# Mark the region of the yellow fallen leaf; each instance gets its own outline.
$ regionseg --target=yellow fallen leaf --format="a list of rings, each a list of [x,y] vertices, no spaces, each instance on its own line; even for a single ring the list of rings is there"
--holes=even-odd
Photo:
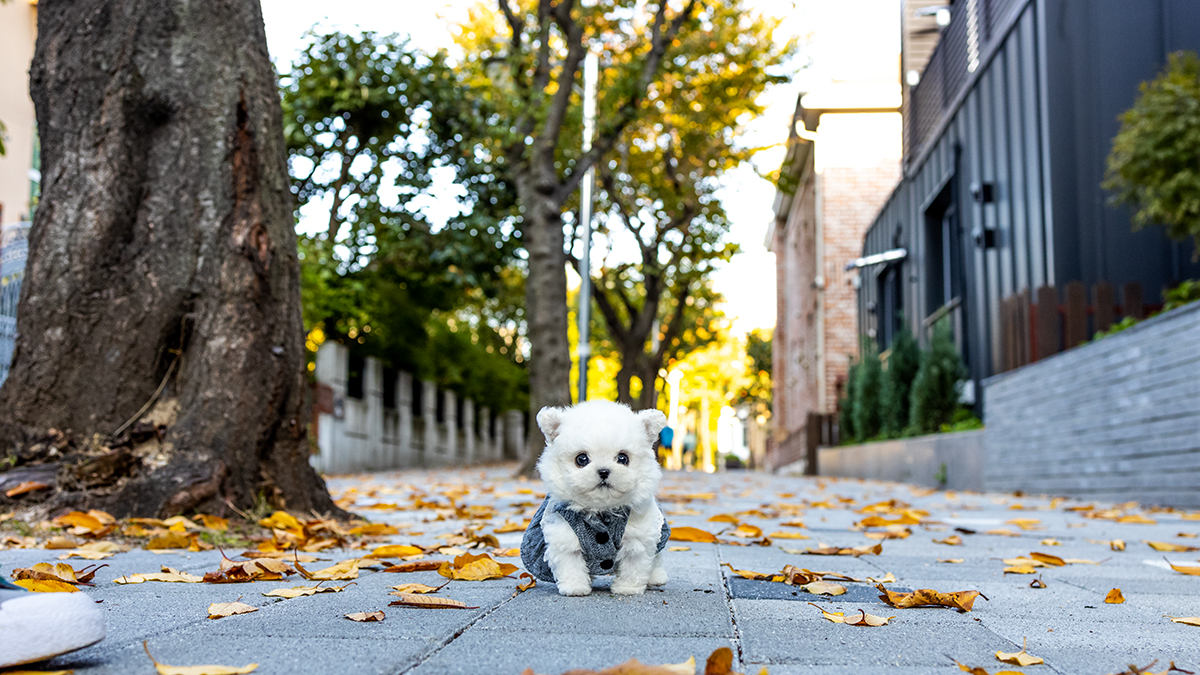
[[[406,593],[414,593],[418,594],[433,593],[443,588],[446,584],[435,587],[418,583],[409,583],[390,587],[396,591],[390,594],[396,594],[395,592]]]
[[[209,529],[223,532],[228,530],[228,520],[220,517],[204,514],[200,514],[196,517],[202,522],[205,527]]]
[[[72,584],[60,580],[48,579],[17,579],[12,583],[33,592],[78,592],[78,588]]]
[[[1063,561],[1068,564],[1080,564],[1099,565],[1104,561],[1094,561],[1086,559],[1071,558],[1067,558]]]
[[[1033,574],[1037,571],[1035,566],[1026,564],[1019,564],[1005,567],[1002,571],[1006,574]]]
[[[735,516],[731,514],[718,514],[706,519],[710,522],[722,522],[731,523],[736,525],[740,523],[740,520]]]
[[[806,525],[801,521],[790,521],[786,522],[780,523],[780,527],[781,526],[800,528],[806,528]]]
[[[762,537],[762,529],[756,526],[745,524],[740,524],[733,531],[728,534],[735,537],[753,539]]]
[[[492,530],[495,534],[499,534],[522,531],[526,529],[527,526],[523,523],[506,522]]]
[[[60,535],[51,538],[44,543],[42,548],[51,549],[73,549],[80,546],[78,542]]]
[[[359,575],[358,559],[349,559],[338,563],[330,567],[315,571],[309,572],[302,567],[298,563],[294,563],[296,568],[307,580],[348,580],[357,579]]]
[[[859,616],[852,615],[847,617],[841,612],[829,612],[814,603],[809,604],[821,611],[824,618],[834,623],[839,623],[854,626],[865,626],[876,627],[885,625],[894,617],[885,617],[868,614],[863,610],[859,610]]]
[[[151,654],[148,649],[148,641],[144,641],[143,645],[147,655],[154,664],[157,671],[160,675],[244,675],[252,672],[258,667],[255,662],[242,667],[232,667],[216,665],[188,666],[172,666],[159,663]]]
[[[258,608],[239,601],[234,602],[218,603],[211,603],[208,609],[208,619],[217,619],[234,615],[250,613],[258,610]]]
[[[1040,540],[1040,544],[1046,546],[1060,546],[1061,544],[1057,539],[1051,538]]]
[[[437,571],[446,561],[428,560],[419,560],[391,566],[381,570],[387,573],[406,573],[426,571]]]
[[[962,612],[970,612],[977,597],[987,598],[977,591],[963,591],[947,593],[929,589],[921,589],[911,592],[895,592],[887,589],[880,583],[876,588],[881,591],[880,599],[889,605],[898,608],[910,608],[930,606],[940,606],[954,608]]]
[[[1032,665],[1043,664],[1044,660],[1039,657],[1033,656],[1027,653],[1027,644],[1023,646],[1022,651],[1009,653],[997,651],[995,655],[996,659],[1002,662],[1024,667]]]
[[[983,534],[1001,536],[1016,537],[1020,537],[1020,534],[1011,530],[1004,528],[995,529],[986,531]]]
[[[1182,538],[1196,538],[1200,537],[1200,534],[1185,532],[1180,532],[1175,536]]]
[[[79,549],[74,549],[58,556],[58,559],[63,560],[74,558],[79,558],[87,560],[102,560],[112,557],[114,553]]]
[[[345,618],[357,622],[380,622],[385,619],[385,615],[383,611],[375,611],[373,612],[358,612],[345,614]]]
[[[537,581],[531,573],[523,572],[519,575],[519,579],[527,579],[526,581],[519,583],[516,588],[516,592],[518,593],[526,591],[536,586]]]
[[[1112,551],[1124,551],[1126,546],[1125,542],[1119,539],[1109,540],[1099,540],[1087,539],[1086,541],[1090,543],[1099,544],[1109,546]]]
[[[857,557],[864,555],[878,555],[882,553],[882,543],[876,544],[874,546],[868,545],[856,547],[837,547],[829,546],[819,543],[817,549],[805,549],[802,553],[812,555],[847,555]]]
[[[389,606],[403,606],[434,609],[478,609],[478,607],[467,606],[464,602],[448,598],[413,594],[401,593],[397,594],[400,599],[389,603]]]
[[[304,528],[302,523],[292,515],[284,511],[276,511],[270,517],[260,520],[258,524],[263,527],[280,530],[284,531],[299,537],[303,537]]]
[[[319,585],[313,586],[299,586],[288,588],[282,588],[263,593],[261,594],[266,597],[278,597],[288,599],[310,596],[320,593],[330,593],[343,591],[349,584],[341,587],[335,586],[323,586]]]
[[[957,535],[952,535],[944,539],[934,539],[933,542],[935,543],[953,546],[958,546],[963,544],[963,541],[961,537]]]
[[[1144,540],[1142,541],[1156,551],[1165,552],[1190,552],[1200,550],[1200,547],[1189,546],[1164,542],[1148,541]]]
[[[494,548],[491,552],[492,555],[496,557],[520,557],[520,548]]]
[[[1006,524],[1014,525],[1025,531],[1044,529],[1039,519],[1027,518],[1017,518],[1006,521]]]
[[[438,571],[442,576],[455,580],[480,581],[504,577],[518,570],[517,566],[507,563],[499,563],[486,554],[473,555],[465,553],[456,557],[452,561],[445,561],[439,566]]]
[[[671,552],[690,551],[692,548],[685,546],[669,546],[666,550]]]
[[[148,550],[179,549],[186,549],[190,547],[192,543],[192,539],[187,535],[177,532],[168,532],[162,535],[151,538],[143,547]]]
[[[424,555],[424,550],[419,547],[410,545],[385,545],[376,548],[369,554],[364,557],[373,558],[388,558],[392,557],[401,558],[407,558],[413,556]]]
[[[399,530],[392,525],[385,523],[373,523],[357,527],[350,529],[349,534],[353,536],[383,536],[399,534]]]
[[[1169,566],[1174,570],[1182,574],[1193,576],[1200,576],[1200,567],[1176,565],[1167,561]]]
[[[122,576],[112,580],[117,584],[122,585],[142,583],[148,581],[166,582],[187,583],[199,583],[203,581],[203,577],[198,576],[163,566],[160,573],[135,574]]]
[[[670,540],[689,542],[714,543],[717,541],[716,536],[706,531],[697,528],[689,527],[676,527],[671,529]]]
[[[950,558],[946,559],[938,559],[937,562],[940,563],[958,564],[964,562],[964,559],[960,558]]]
[[[1116,520],[1116,522],[1121,523],[1144,524],[1156,524],[1157,521],[1138,514],[1134,514],[1121,517]]]
[[[1121,604],[1126,601],[1119,588],[1112,588],[1105,598],[1105,604]]]
[[[790,539],[796,540],[809,539],[811,537],[799,533],[791,532],[777,531],[769,534],[767,538]]]
[[[1048,565],[1057,566],[1063,566],[1067,563],[1062,558],[1049,554],[1037,552],[1031,552],[1029,557],[1033,559]]]
[[[1169,618],[1174,623],[1176,623],[1200,627],[1200,617],[1173,617],[1166,615],[1162,615],[1166,618]]]
[[[814,594],[837,596],[846,593],[846,588],[839,584],[818,580],[800,586],[798,587],[809,593]]]

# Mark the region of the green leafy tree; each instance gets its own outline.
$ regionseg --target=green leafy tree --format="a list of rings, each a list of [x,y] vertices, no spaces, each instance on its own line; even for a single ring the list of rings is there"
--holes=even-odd
[[[424,54],[394,36],[334,33],[314,38],[283,82],[283,107],[293,186],[303,223],[321,222],[300,237],[303,306],[310,337],[342,341],[361,354],[371,355],[469,396],[472,374],[509,383],[524,361],[517,339],[523,329],[522,308],[513,306],[513,286],[523,290],[523,275],[511,268],[520,239],[514,226],[516,195],[488,161],[474,154],[466,139],[478,137],[479,111],[463,105],[463,86],[444,53]],[[457,212],[435,231],[422,207],[435,188],[457,200]],[[487,399],[475,399],[496,409],[522,404],[524,384],[486,389]]]
[[[854,438],[859,441],[869,440],[878,436],[882,428],[883,417],[881,404],[884,375],[877,347],[873,340],[864,340],[860,361],[857,365],[856,379],[853,403]]]
[[[883,397],[883,433],[890,437],[900,436],[908,426],[910,415],[911,389],[920,367],[921,351],[906,323],[902,322],[902,329],[897,333],[890,350],[884,382]]]
[[[969,372],[963,363],[955,345],[949,321],[942,320],[935,324],[929,350],[922,355],[921,364],[912,387],[910,415],[910,426],[915,433],[933,433],[939,431],[942,425],[952,423],[960,407],[959,400],[962,381],[969,377]]]
[[[705,297],[704,282],[715,266],[737,253],[737,246],[724,240],[729,230],[729,220],[715,195],[722,172],[749,160],[755,149],[740,142],[744,124],[764,111],[758,97],[768,86],[786,81],[786,76],[770,74],[794,53],[794,43],[778,43],[770,38],[776,22],[749,11],[741,0],[732,0],[704,9],[702,16],[710,30],[680,35],[678,52],[685,55],[663,64],[659,77],[648,89],[645,110],[628,125],[611,152],[598,165],[600,186],[597,222],[600,235],[610,242],[631,243],[636,256],[622,252],[605,260],[592,295],[622,362],[617,377],[617,399],[644,408],[654,407],[654,380],[664,364],[718,336],[712,313],[694,311]],[[630,384],[635,377],[645,384],[635,401]],[[688,341],[684,334],[689,326],[696,341]],[[610,254],[624,246],[609,246]]]
[[[482,118],[491,125],[491,132],[481,135],[476,154],[490,156],[514,183],[521,207],[521,233],[527,256],[526,312],[531,351],[530,373],[532,408],[570,404],[565,235],[563,214],[587,169],[609,154],[626,128],[646,111],[650,87],[660,80],[662,66],[686,58],[680,42],[690,34],[706,30],[712,10],[696,0],[686,0],[680,5],[613,0],[584,3],[573,0],[528,0],[522,3],[498,0],[474,6],[459,36],[469,85],[493,114]],[[591,151],[579,152],[580,70],[590,44],[601,49],[602,73],[598,109],[603,111]],[[521,472],[531,474],[544,445],[535,425],[529,439],[530,454]]]
[[[1200,256],[1200,58],[1193,52],[1178,52],[1169,55],[1167,68],[1153,80],[1141,84],[1139,95],[1133,107],[1121,115],[1121,128],[1113,140],[1103,187],[1113,192],[1112,201],[1134,206],[1133,223],[1136,230],[1151,224],[1163,224],[1172,238],[1182,240],[1192,236]]]
[[[773,332],[763,329],[755,329],[746,335],[746,358],[749,370],[749,382],[738,394],[736,402],[748,402],[760,409],[755,412],[769,411],[772,409],[773,394],[772,383]]]

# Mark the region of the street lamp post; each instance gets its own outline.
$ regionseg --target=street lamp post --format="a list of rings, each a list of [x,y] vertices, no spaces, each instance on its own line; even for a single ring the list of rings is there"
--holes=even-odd
[[[668,417],[668,424],[673,431],[671,464],[670,468],[678,470],[682,468],[682,457],[683,435],[678,427],[679,417],[678,413],[680,385],[683,375],[679,370],[673,370],[668,373],[667,379],[670,389],[670,405]]]
[[[581,279],[578,301],[578,336],[577,352],[579,373],[577,402],[584,402],[587,398],[587,370],[590,357],[590,301],[591,289],[590,266],[590,252],[592,236],[592,199],[595,165],[588,167],[581,185],[580,221],[583,231],[582,237],[583,243],[579,272]],[[591,149],[594,132],[596,107],[596,82],[598,74],[598,61],[596,53],[589,50],[584,60],[584,95],[582,152],[586,154]]]

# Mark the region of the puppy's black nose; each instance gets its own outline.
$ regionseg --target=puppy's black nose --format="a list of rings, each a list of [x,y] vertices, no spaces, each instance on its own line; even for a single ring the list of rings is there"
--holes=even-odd
[[[598,473],[602,481],[603,480],[607,480],[611,472],[609,469],[605,468],[600,470],[599,468]]]

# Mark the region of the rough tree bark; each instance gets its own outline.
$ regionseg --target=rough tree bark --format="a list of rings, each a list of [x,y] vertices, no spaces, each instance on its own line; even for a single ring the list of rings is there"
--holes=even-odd
[[[298,265],[277,84],[268,56],[259,1],[187,2],[183,0],[80,0],[41,3],[31,85],[42,146],[42,196],[30,236],[30,250],[18,312],[18,341],[10,375],[0,394],[0,438],[10,469],[0,475],[2,486],[35,476],[57,486],[14,498],[43,500],[43,509],[96,507],[118,515],[161,516],[193,510],[221,511],[226,501],[245,507],[261,496],[293,511],[337,512],[322,480],[308,464],[306,383]]]

